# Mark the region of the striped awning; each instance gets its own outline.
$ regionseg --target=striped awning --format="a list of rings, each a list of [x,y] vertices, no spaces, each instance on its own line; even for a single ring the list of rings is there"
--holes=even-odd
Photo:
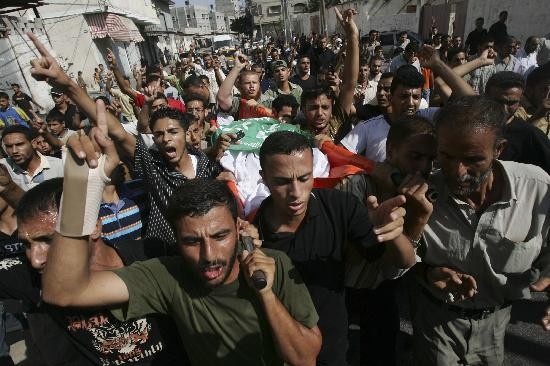
[[[127,42],[140,42],[144,41],[142,36],[137,27],[132,20],[126,18],[112,13],[100,13],[98,14],[86,14],[85,17],[91,32],[92,39],[109,37],[116,41]]]

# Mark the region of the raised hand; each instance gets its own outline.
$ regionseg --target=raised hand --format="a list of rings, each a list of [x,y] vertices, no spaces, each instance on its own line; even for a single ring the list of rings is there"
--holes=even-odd
[[[422,67],[431,68],[433,69],[438,63],[442,62],[439,56],[438,52],[433,46],[429,45],[424,45],[419,52],[418,57],[420,63]]]
[[[237,51],[234,55],[234,67],[238,69],[242,69],[246,67],[249,63],[249,61],[247,57],[243,54]]]
[[[334,7],[334,11],[338,21],[348,36],[353,35],[358,35],[359,33],[358,28],[356,24],[353,19],[353,16],[357,14],[357,11],[354,9],[348,9],[343,12],[343,15],[337,7]]]
[[[116,68],[117,67],[117,63],[116,58],[112,50],[108,48],[107,47],[107,51],[108,51],[106,55],[107,62],[109,66],[110,69]]]
[[[42,118],[35,113],[35,112],[31,110],[30,113],[32,114],[33,118],[31,122],[32,127],[40,134],[46,133],[47,129],[47,125],[43,118]]]
[[[478,58],[482,63],[484,65],[493,65],[495,62],[496,57],[496,53],[493,50],[489,49],[485,49]]]
[[[455,271],[446,267],[429,267],[426,271],[426,281],[440,290],[447,293],[449,302],[454,302],[473,297],[477,292],[477,283],[473,276]]]
[[[376,235],[379,242],[389,241],[394,239],[401,235],[403,231],[404,217],[406,213],[405,209],[401,206],[405,205],[406,200],[403,194],[389,199],[379,204],[377,198],[374,196],[367,197],[367,206],[369,213],[369,218],[374,227],[374,232]]]
[[[32,76],[39,81],[45,81],[52,86],[58,87],[65,90],[72,82],[71,78],[65,73],[55,59],[33,33],[27,31],[27,35],[33,43],[40,55],[41,58],[30,60],[31,67],[30,71]]]
[[[120,162],[119,157],[113,142],[108,136],[107,117],[105,103],[101,100],[96,100],[96,107],[97,119],[94,127],[90,132],[90,137],[80,133],[71,135],[67,142],[66,146],[79,158],[85,160],[90,168],[96,168],[98,165],[98,157],[102,154],[106,156],[104,168],[104,172],[108,177]]]
[[[150,85],[146,86],[143,93],[145,97],[145,102],[148,103],[152,103],[154,100],[159,90],[160,86],[160,79],[159,79],[155,81]]]

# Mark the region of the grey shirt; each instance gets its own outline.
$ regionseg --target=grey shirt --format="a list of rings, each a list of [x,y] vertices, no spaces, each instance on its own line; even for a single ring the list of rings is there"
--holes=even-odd
[[[503,196],[498,202],[492,204],[479,215],[469,205],[455,197],[447,189],[441,174],[436,175],[433,184],[440,194],[423,234],[423,245],[418,251],[425,263],[431,266],[445,266],[473,276],[477,282],[478,293],[470,299],[457,303],[458,306],[469,308],[482,308],[501,305],[508,301],[530,297],[529,285],[540,276],[550,277],[550,250],[548,244],[548,233],[550,225],[550,176],[537,166],[522,164],[509,161],[496,161],[497,166],[504,172],[505,185]],[[440,300],[445,301],[446,295],[432,286],[426,286]]]
[[[0,164],[3,164],[7,169],[14,183],[26,192],[43,181],[64,176],[63,164],[61,159],[49,156],[45,156],[37,153],[41,161],[39,166],[32,175],[18,166],[11,158],[4,158],[0,160]]]

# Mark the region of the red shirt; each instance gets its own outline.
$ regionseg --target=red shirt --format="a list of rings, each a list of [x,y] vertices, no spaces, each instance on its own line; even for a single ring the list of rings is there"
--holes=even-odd
[[[186,112],[186,108],[184,104],[180,101],[172,98],[167,98],[169,107],[172,108],[176,109],[184,113]],[[138,92],[136,92],[134,100],[136,105],[140,108],[142,108],[145,103],[145,97],[142,93]]]

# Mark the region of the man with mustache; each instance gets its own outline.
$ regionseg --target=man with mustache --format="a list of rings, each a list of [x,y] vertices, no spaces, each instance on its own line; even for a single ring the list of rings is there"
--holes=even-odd
[[[550,176],[537,166],[497,160],[506,143],[502,135],[506,116],[502,106],[487,97],[469,96],[459,98],[445,106],[439,113],[436,120],[437,155],[441,171],[433,176],[432,183],[439,194],[423,232],[418,252],[422,258],[422,263],[418,265],[417,278],[421,287],[414,299],[413,327],[415,360],[421,365],[478,364],[501,365],[504,357],[504,333],[510,318],[511,305],[514,301],[530,297],[529,290],[544,291],[550,283],[550,249],[548,245],[548,233],[550,226]]]

